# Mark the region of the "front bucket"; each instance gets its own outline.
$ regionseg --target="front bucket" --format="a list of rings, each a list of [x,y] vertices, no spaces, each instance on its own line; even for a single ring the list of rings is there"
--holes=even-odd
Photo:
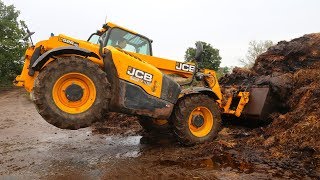
[[[275,108],[274,100],[271,95],[269,87],[252,87],[250,90],[249,101],[244,108],[243,112],[242,113],[243,117],[251,119],[260,120],[268,120],[269,116],[273,111],[276,107]]]

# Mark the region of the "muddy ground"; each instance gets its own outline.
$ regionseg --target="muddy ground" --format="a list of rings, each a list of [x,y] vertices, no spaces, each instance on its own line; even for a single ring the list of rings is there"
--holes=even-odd
[[[297,160],[301,161],[310,173],[315,173],[315,176],[319,174],[320,164],[320,143],[319,139],[320,135],[320,33],[312,33],[287,41],[281,41],[271,47],[264,53],[258,56],[252,68],[248,69],[238,68],[233,69],[232,73],[219,79],[220,84],[235,87],[244,86],[241,88],[249,88],[255,86],[265,86],[269,87],[269,113],[265,113],[265,118],[272,122],[269,124],[254,136],[246,141],[248,145],[256,147],[264,147],[269,149],[268,158]]]
[[[278,179],[288,178],[294,179],[319,177],[319,171],[313,166],[300,159],[279,159],[267,158],[266,153],[269,148],[256,148],[248,146],[244,143],[246,139],[262,129],[261,127],[252,127],[226,122],[217,139],[212,142],[192,147],[183,147],[177,143],[172,135],[168,134],[158,137],[146,136],[134,117],[116,114],[109,115],[109,121],[102,124],[98,124],[94,127],[77,130],[61,130],[45,122],[37,112],[34,106],[23,89],[11,89],[0,92],[0,179],[4,178],[17,179],[21,178],[46,179],[58,179],[62,178],[73,179],[181,179]]]

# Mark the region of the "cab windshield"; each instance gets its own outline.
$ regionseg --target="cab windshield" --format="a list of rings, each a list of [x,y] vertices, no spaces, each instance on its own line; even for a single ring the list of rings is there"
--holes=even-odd
[[[139,35],[131,33],[127,31],[123,30],[119,28],[112,28],[107,42],[107,46],[113,46],[122,49],[126,51],[131,52],[148,55],[151,55],[151,50],[150,41],[147,39]]]
[[[151,47],[150,42],[148,39],[136,34],[131,33],[127,31],[123,30],[119,28],[112,28],[107,31],[101,35],[102,40],[103,39],[108,38],[106,45],[107,46],[111,46],[122,49],[126,51],[131,52],[148,55],[151,55]],[[89,37],[88,42],[96,44],[100,44],[99,41],[100,35],[96,34],[93,34]]]

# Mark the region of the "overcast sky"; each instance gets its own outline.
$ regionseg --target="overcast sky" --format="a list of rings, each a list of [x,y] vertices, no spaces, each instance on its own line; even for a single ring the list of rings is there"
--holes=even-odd
[[[183,60],[185,50],[189,47],[194,46],[195,41],[201,40],[209,43],[220,50],[220,54],[222,58],[222,66],[230,66],[239,65],[238,59],[245,56],[248,46],[249,41],[254,40],[271,40],[275,42],[282,40],[288,40],[309,33],[320,31],[320,0],[219,0],[160,0],[156,1],[148,0],[92,0],[88,1],[82,0],[4,0],[6,5],[13,4],[17,9],[21,11],[21,19],[25,20],[31,31],[37,32],[32,38],[37,41],[49,38],[50,33],[68,35],[77,38],[86,40],[90,34],[100,28],[105,21],[107,15],[107,21],[110,21],[133,30],[154,40],[153,45],[153,52],[155,56],[164,57],[176,60]]]

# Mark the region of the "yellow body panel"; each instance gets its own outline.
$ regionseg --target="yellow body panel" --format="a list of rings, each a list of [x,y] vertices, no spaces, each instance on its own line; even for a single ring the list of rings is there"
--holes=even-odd
[[[173,74],[178,75],[182,77],[188,78],[192,77],[193,73],[189,71],[185,71],[176,69],[177,63],[183,63],[177,61],[165,59],[163,58],[151,56],[135,53],[130,53],[142,59],[152,65],[156,67],[160,70],[166,74]],[[193,63],[188,63],[190,62],[186,63],[184,64],[196,65]]]
[[[33,88],[34,82],[34,77],[36,77],[38,74],[38,72],[37,71],[33,77],[28,75],[28,70],[30,62],[30,59],[33,53],[34,49],[34,47],[29,47],[26,51],[25,56],[25,60],[21,74],[17,76],[15,80],[16,82],[16,84],[14,85],[23,87],[29,92],[31,92]]]
[[[217,96],[219,100],[218,101],[219,104],[221,104],[222,97],[222,93],[221,92],[220,87],[216,74],[214,70],[204,69],[203,72],[206,76],[205,75],[205,80],[209,86],[210,90],[211,88],[212,90]]]
[[[110,50],[112,53],[112,57],[120,79],[125,80],[134,84],[138,85],[144,89],[147,93],[156,97],[160,98],[161,95],[162,79],[163,74],[162,73],[159,69],[137,57],[133,56],[126,52],[124,54],[124,51],[117,48],[110,46],[105,47]],[[142,79],[136,78],[128,74],[128,67],[132,67],[139,70],[143,71],[143,72],[151,74],[153,78],[151,82],[144,82]]]

